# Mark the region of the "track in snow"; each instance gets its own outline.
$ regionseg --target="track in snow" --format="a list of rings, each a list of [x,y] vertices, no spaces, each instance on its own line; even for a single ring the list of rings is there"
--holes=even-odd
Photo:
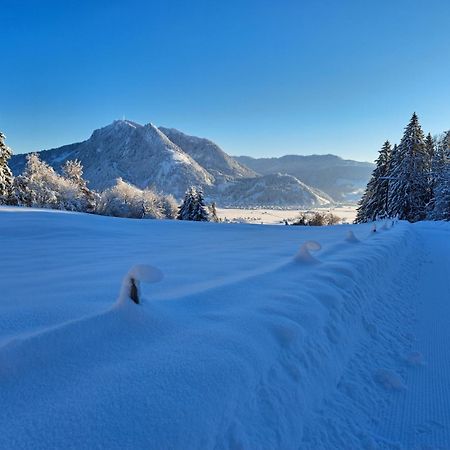
[[[408,369],[406,380],[407,387],[397,398],[380,426],[379,435],[386,439],[386,448],[425,449],[450,449],[450,355],[448,348],[450,341],[450,286],[449,282],[450,270],[450,244],[448,227],[443,226],[439,229],[426,223],[413,225],[424,246],[424,257],[417,261],[420,292],[417,307],[417,321],[415,326],[412,352],[417,352],[414,364]],[[419,362],[423,355],[423,363]]]

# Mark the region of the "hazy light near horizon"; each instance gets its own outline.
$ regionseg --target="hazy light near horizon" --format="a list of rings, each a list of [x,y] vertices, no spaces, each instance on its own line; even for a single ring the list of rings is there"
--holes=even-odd
[[[361,2],[356,0],[312,2],[251,0],[244,2],[169,1],[163,2],[144,1],[116,2],[94,1],[86,3],[29,0],[25,2],[7,2],[2,8],[2,57],[6,70],[1,71],[2,100],[0,110],[0,128],[7,136],[7,143],[16,153],[46,149],[86,139],[93,130],[125,116],[140,123],[152,122],[211,139],[232,155],[277,156],[285,154],[331,153],[358,160],[372,160],[386,138],[397,143],[413,111],[418,113],[425,131],[434,134],[450,128],[450,58],[449,2],[443,1],[398,1]]]

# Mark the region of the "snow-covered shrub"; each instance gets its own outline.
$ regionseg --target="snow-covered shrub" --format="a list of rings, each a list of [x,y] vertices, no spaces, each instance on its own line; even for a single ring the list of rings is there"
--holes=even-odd
[[[130,184],[119,178],[114,186],[105,190],[101,195],[97,207],[97,214],[119,217],[134,218],[148,218],[152,219],[173,218],[175,213],[176,204],[172,196],[160,195],[149,189],[142,190]]]
[[[30,154],[27,158],[27,162],[24,172],[19,176],[14,179],[13,188],[13,193],[16,203],[21,206],[36,207],[67,210],[72,211],[83,211],[84,204],[84,200],[78,186],[71,180],[63,177],[57,174],[52,167],[40,160],[38,154]]]
[[[329,212],[302,212],[294,222],[292,222],[292,225],[301,226],[322,226],[333,225],[337,224],[341,222],[341,218]]]

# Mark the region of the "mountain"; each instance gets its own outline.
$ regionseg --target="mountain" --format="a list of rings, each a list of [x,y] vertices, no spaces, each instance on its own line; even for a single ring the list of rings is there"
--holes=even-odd
[[[94,131],[90,138],[83,142],[40,152],[40,158],[58,170],[67,159],[77,159],[81,161],[84,167],[84,176],[89,181],[92,188],[102,190],[114,184],[116,178],[120,177],[127,181],[141,188],[153,186],[160,191],[170,193],[179,198],[183,195],[187,187],[191,185],[212,186],[215,180],[213,176],[192,158],[171,141],[156,127],[152,124],[142,125],[126,120],[118,120],[105,127]],[[11,160],[11,167],[14,173],[21,173],[25,164],[25,155],[16,155]]]
[[[336,201],[354,201],[360,198],[364,190],[374,168],[374,164],[366,162],[361,162],[350,160],[346,160],[334,155],[311,155],[307,156],[295,155],[287,155],[276,158],[254,158],[246,156],[235,157],[236,160],[258,173],[264,175],[276,173],[285,173],[294,176],[308,185],[316,188],[326,193]]]
[[[302,171],[294,165],[290,166],[276,163],[283,158],[269,160],[268,164],[263,160],[241,157],[239,161],[227,154],[216,144],[210,140],[188,135],[172,128],[157,127],[151,124],[142,125],[128,120],[118,120],[107,126],[94,131],[88,140],[56,148],[39,152],[40,158],[59,171],[66,160],[77,159],[81,161],[84,167],[84,176],[90,183],[91,188],[101,190],[112,186],[118,177],[141,188],[152,187],[161,192],[173,194],[177,199],[181,199],[188,186],[193,185],[202,186],[209,201],[216,201],[218,205],[237,206],[255,206],[308,208],[332,202],[332,198],[320,190],[320,184],[304,182],[306,178],[313,178],[313,174],[307,172],[303,178],[287,171],[295,167],[297,173]],[[16,175],[23,171],[26,161],[26,155],[14,155],[10,162],[11,168]],[[313,169],[323,173],[323,166],[319,164]]]
[[[252,170],[241,164],[225,152],[215,143],[207,139],[188,135],[176,129],[172,128],[159,127],[159,130],[163,133],[174,143],[193,158],[199,164],[215,177],[216,181],[227,179],[254,177],[258,175]]]
[[[308,186],[293,176],[285,174],[271,174],[253,178],[249,178],[240,180],[234,183],[229,183],[224,189],[219,198],[221,204],[227,206],[254,207],[269,207],[273,206],[282,207],[295,207],[299,208],[310,207],[316,207],[331,203],[332,201],[326,194],[319,192]]]

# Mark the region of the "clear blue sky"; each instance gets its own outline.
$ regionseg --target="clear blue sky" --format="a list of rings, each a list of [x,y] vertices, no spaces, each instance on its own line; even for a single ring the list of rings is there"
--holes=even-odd
[[[426,131],[436,133],[450,128],[450,2],[446,0],[345,0],[323,1],[319,0],[135,1],[54,1],[0,0],[0,45],[2,62],[0,72],[0,128],[7,136],[7,143],[17,153],[54,147],[88,138],[93,129],[103,126],[123,116],[134,121],[172,127],[214,140],[230,153],[262,156],[287,154],[333,153],[360,160],[372,160],[385,139],[398,140],[413,111],[417,112]]]

